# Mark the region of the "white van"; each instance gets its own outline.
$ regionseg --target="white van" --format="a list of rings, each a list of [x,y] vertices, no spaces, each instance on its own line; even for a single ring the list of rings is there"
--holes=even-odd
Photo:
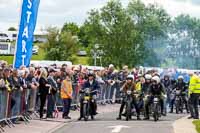
[[[7,34],[5,33],[0,33],[0,42],[10,42],[11,40]]]
[[[14,55],[15,48],[13,44],[12,46],[11,43],[7,42],[0,42],[0,55]]]

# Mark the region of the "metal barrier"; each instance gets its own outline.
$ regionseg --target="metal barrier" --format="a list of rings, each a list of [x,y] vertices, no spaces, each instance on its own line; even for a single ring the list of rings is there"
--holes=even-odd
[[[6,125],[10,128],[15,127],[13,123],[19,119],[22,119],[25,123],[27,125],[32,118],[31,115],[34,114],[37,118],[38,116],[37,112],[39,104],[38,97],[37,92],[38,94],[38,90],[28,89],[24,89],[23,91],[19,89],[17,89],[10,92],[6,90],[0,90],[0,132],[3,132],[4,130],[1,124]],[[100,104],[112,103],[119,99],[119,92],[121,85],[122,84],[116,83],[114,85],[110,85],[106,83],[100,83],[100,90],[99,94],[97,98],[97,102]],[[73,84],[73,95],[72,106],[78,108],[79,106],[79,90],[81,87],[77,84]],[[61,107],[62,109],[62,100],[61,100],[59,92],[56,95],[56,107]]]

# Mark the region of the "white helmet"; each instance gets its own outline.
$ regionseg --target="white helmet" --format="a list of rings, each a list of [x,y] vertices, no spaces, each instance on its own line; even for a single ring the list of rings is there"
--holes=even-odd
[[[135,80],[134,75],[128,75],[127,78],[128,79],[134,80],[134,78]]]
[[[182,79],[183,81],[184,77],[181,75],[177,77],[179,78],[177,79]]]
[[[152,78],[153,77],[149,74],[146,74],[145,77],[146,80],[151,80]]]
[[[160,78],[158,76],[154,76],[152,79],[152,81],[156,81],[157,84],[160,83]]]
[[[110,63],[109,68],[114,68],[114,66],[115,65],[111,64]]]

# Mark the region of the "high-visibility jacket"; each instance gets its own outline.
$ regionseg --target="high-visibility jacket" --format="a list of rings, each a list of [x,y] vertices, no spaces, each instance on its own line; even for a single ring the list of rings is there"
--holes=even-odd
[[[136,85],[136,91],[139,92],[140,92],[142,87],[141,86],[141,82],[137,82]]]
[[[196,93],[200,94],[200,77],[198,76],[197,75],[197,80],[196,87],[194,91],[194,93]]]
[[[189,94],[195,93],[199,93],[200,95],[200,79],[197,75],[193,75],[190,79],[189,90]]]

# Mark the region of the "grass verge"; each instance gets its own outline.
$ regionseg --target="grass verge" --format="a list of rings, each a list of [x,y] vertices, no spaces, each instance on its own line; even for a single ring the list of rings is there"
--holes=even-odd
[[[195,126],[198,133],[200,133],[200,120],[196,120],[194,121],[193,122],[193,123]]]

